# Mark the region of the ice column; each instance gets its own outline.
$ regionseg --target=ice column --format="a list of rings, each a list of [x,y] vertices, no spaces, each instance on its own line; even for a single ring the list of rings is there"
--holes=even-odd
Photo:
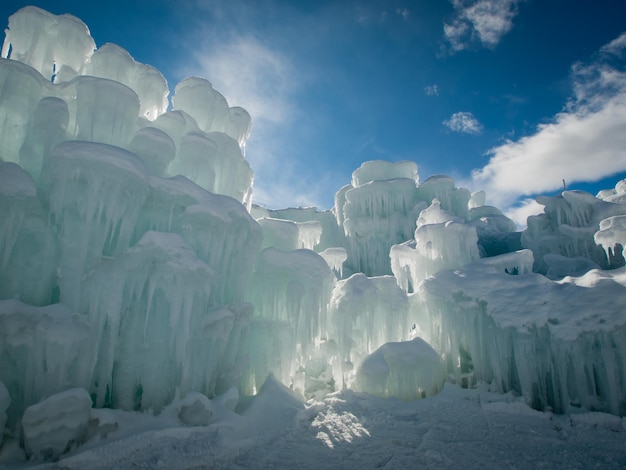
[[[216,131],[223,132],[231,125],[231,118],[228,105],[226,99],[220,93],[215,90],[210,82],[202,78],[196,77],[190,77],[184,79],[176,85],[174,95],[172,99],[173,106],[175,110],[183,110],[193,117],[200,129],[206,132]]]
[[[337,381],[348,386],[352,383],[356,369],[367,355],[386,342],[403,340],[409,337],[409,304],[406,294],[399,287],[393,276],[367,277],[360,272],[336,284],[330,303],[330,336],[338,345],[337,357],[330,358],[333,365],[333,373]]]
[[[29,122],[42,96],[51,92],[52,85],[44,80],[38,72],[28,66],[13,60],[0,59],[0,107],[2,111],[0,118],[0,159],[6,161],[19,162],[20,151],[29,129]]]
[[[68,104],[70,111],[70,120],[68,131],[70,137],[79,140],[105,143],[126,148],[133,137],[137,124],[139,109],[139,100],[135,92],[121,83],[106,79],[87,76],[79,76],[70,82],[62,85],[59,94]]]
[[[248,298],[255,308],[250,344],[250,356],[253,362],[252,369],[257,385],[262,382],[270,371],[275,373],[280,380],[287,384],[291,383],[298,368],[309,358],[316,343],[327,330],[327,320],[328,304],[334,279],[329,267],[319,255],[312,251],[302,249],[286,252],[271,247],[262,251],[257,262],[249,283]]]
[[[402,244],[393,246],[390,253],[393,272],[400,286],[407,292],[413,292],[422,280],[440,270],[461,266],[480,258],[477,244],[478,240],[476,230],[473,226],[467,225],[460,219],[448,213],[442,209],[439,200],[435,199],[430,207],[422,211],[418,220],[415,232],[415,239]]]
[[[52,301],[52,292],[56,282],[55,276],[58,257],[57,243],[53,234],[46,222],[45,215],[37,195],[37,191],[33,181],[16,163],[0,163],[0,299],[17,298],[34,305],[46,305]]]
[[[97,334],[98,361],[93,376],[92,390],[96,396],[96,406],[110,405],[127,410],[138,409],[159,409],[172,400],[177,389],[183,394],[192,390],[192,384],[203,383],[207,385],[213,382],[206,377],[214,373],[232,326],[232,316],[222,311],[209,312],[211,290],[216,273],[198,258],[179,235],[148,231],[136,245],[114,259],[106,260],[90,273],[83,284],[81,309],[88,313],[89,320]],[[197,360],[206,365],[202,372],[192,366]],[[209,395],[213,391],[202,388],[201,392]],[[219,339],[213,334],[219,330]],[[203,373],[196,377],[193,373]]]
[[[33,113],[30,117],[24,142],[19,151],[19,160],[21,165],[34,179],[38,183],[40,179],[43,163],[50,153],[55,145],[67,139],[66,133],[69,122],[69,112],[67,104],[64,100],[54,97],[44,97],[39,102]]]
[[[76,309],[82,276],[97,265],[103,256],[115,256],[128,247],[139,213],[148,192],[145,166],[138,157],[120,148],[96,143],[69,141],[57,145],[45,163],[42,179],[45,197],[49,208],[49,221],[58,238],[61,253],[59,286],[61,291],[61,301]]]
[[[212,299],[216,304],[223,305],[242,298],[248,276],[261,246],[261,228],[250,216],[242,204],[229,197],[210,193],[184,177],[162,178],[150,176],[148,180],[149,190],[144,204],[139,214],[132,239],[133,243],[137,242],[147,230],[179,233],[193,249],[198,257],[221,275],[214,281]]]
[[[139,115],[153,121],[160,115],[166,111],[168,103],[167,98],[169,91],[166,80],[156,68],[135,61],[126,50],[112,43],[108,43],[99,47],[91,57],[86,65],[84,74],[112,80],[125,85],[131,89],[138,95],[140,106]]]
[[[141,158],[152,173],[157,176],[163,176],[169,164],[175,156],[176,152],[176,146],[173,140],[168,134],[157,128],[149,126],[139,129],[134,135],[129,145],[129,149]]]
[[[346,237],[348,256],[347,266],[354,272],[363,272],[369,275],[390,274],[389,250],[393,244],[403,242],[412,238],[415,220],[421,208],[418,203],[415,180],[406,178],[389,180],[373,181],[359,187],[348,189],[345,193],[345,202],[343,207],[336,207],[337,211],[343,211],[343,225]]]
[[[47,79],[51,79],[62,69],[68,69],[65,73],[70,75],[82,73],[85,64],[95,47],[95,43],[90,35],[88,27],[79,19],[71,15],[55,15],[39,8],[32,6],[27,6],[9,17],[9,23],[2,49],[2,57],[12,59],[31,66]]]

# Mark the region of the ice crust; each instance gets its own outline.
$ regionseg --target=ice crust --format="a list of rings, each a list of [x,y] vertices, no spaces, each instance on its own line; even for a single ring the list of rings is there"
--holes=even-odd
[[[336,191],[333,210],[321,211],[311,207],[274,210],[252,205],[252,171],[244,155],[252,118],[243,108],[231,107],[206,79],[191,77],[176,85],[171,111],[167,108],[168,87],[158,70],[135,61],[128,52],[112,43],[96,48],[86,26],[78,19],[28,7],[11,16],[0,62],[0,378],[9,395],[0,394],[0,415],[7,408],[7,429],[14,434],[25,419],[31,430],[28,447],[33,455],[54,457],[81,440],[83,421],[66,425],[47,402],[66,410],[66,391],[79,405],[87,394],[95,406],[165,414],[178,425],[203,426],[212,424],[215,413],[234,413],[256,433],[258,416],[267,416],[277,395],[288,405],[275,407],[288,420],[304,409],[299,395],[320,401],[332,392],[351,387],[375,395],[411,400],[439,392],[445,379],[469,387],[486,380],[497,391],[518,393],[535,408],[561,412],[581,407],[625,416],[626,349],[623,313],[626,302],[623,246],[626,242],[626,182],[595,196],[578,191],[565,191],[559,196],[538,198],[546,213],[531,218],[523,234],[498,208],[487,205],[485,192],[457,188],[453,179],[440,174],[420,182],[415,162],[367,162],[353,172],[350,183]],[[247,410],[248,396],[260,392]],[[211,400],[222,393],[226,404]]]

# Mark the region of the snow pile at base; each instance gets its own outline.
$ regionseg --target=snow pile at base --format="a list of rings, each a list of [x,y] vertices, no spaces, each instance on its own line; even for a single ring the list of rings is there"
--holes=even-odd
[[[16,300],[0,300],[0,379],[6,386],[10,393],[11,399],[7,411],[8,418],[7,425],[11,428],[15,427],[25,408],[54,394],[72,387],[85,387],[89,385],[95,361],[93,331],[84,315],[72,311],[62,304],[35,307]]]
[[[199,427],[181,426],[162,414],[155,416],[111,410],[91,410],[102,426],[118,425],[103,436],[96,434],[72,454],[62,456],[61,461],[45,465],[49,469],[90,469],[94,470],[148,468],[196,469],[201,468],[281,468],[318,469],[322,461],[324,467],[333,469],[350,468],[533,468],[550,466],[560,468],[623,468],[626,464],[624,449],[626,421],[611,414],[583,412],[564,415],[538,412],[528,407],[519,396],[491,392],[484,383],[469,391],[447,383],[441,392],[433,397],[409,402],[379,398],[349,390],[335,393],[316,403],[305,405],[291,398],[287,389],[277,389],[275,394],[260,393],[272,409],[257,408],[260,413],[243,416],[222,408],[215,399],[210,400],[215,412],[211,425]],[[28,468],[24,454],[10,444],[0,456],[0,464],[10,468]]]
[[[75,388],[51,396],[45,400],[31,406],[26,409],[22,418],[22,424],[24,447],[27,457],[38,460],[55,460],[87,438],[87,426],[90,418],[91,398],[85,390],[80,388]]]
[[[355,389],[382,397],[395,397],[405,400],[413,400],[433,395],[442,389],[445,375],[441,358],[433,348],[421,338],[415,338],[411,341],[386,343],[364,359],[358,369]]]

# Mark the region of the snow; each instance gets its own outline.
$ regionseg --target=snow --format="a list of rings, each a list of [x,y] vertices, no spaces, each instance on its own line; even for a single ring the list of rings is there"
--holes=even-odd
[[[385,343],[362,361],[357,373],[355,389],[380,397],[393,397],[408,401],[434,395],[443,388],[444,378],[444,371],[441,357],[430,345],[420,338],[415,338],[409,341]]]
[[[83,386],[89,383],[92,365],[95,358],[92,349],[92,330],[84,316],[70,310],[64,304],[58,304],[36,307],[14,300],[0,300],[0,376],[10,393],[11,401],[7,411],[8,417],[7,425],[13,428],[20,418],[25,408],[67,388]]]
[[[597,244],[602,246],[607,254],[607,258],[610,258],[618,245],[622,245],[622,254],[625,255],[624,249],[626,249],[626,216],[613,216],[600,221],[599,230],[594,235],[594,240]]]
[[[26,409],[21,421],[22,425],[25,454],[32,460],[55,460],[83,441],[86,437],[87,427],[90,416],[91,399],[86,390],[79,388],[74,388],[51,396],[44,400]]]
[[[365,162],[353,172],[351,181],[336,192],[332,211],[306,207],[272,210],[252,204],[253,172],[244,154],[253,119],[244,108],[234,107],[204,78],[188,77],[175,86],[169,111],[169,87],[158,70],[134,60],[128,51],[112,43],[96,47],[86,25],[72,15],[55,15],[30,6],[11,16],[0,62],[0,429],[4,429],[0,465],[19,468],[57,459],[44,468],[267,468],[421,467],[623,467],[626,405],[626,277],[623,248],[626,241],[626,181],[595,196],[577,190],[537,198],[545,214],[531,217],[524,233],[496,207],[485,205],[486,194],[456,187],[454,179],[440,174],[420,182],[415,162]]]
[[[417,165],[411,161],[391,162],[379,160],[365,162],[357,169],[353,172],[352,179],[352,186],[356,188],[370,182],[384,180],[391,180],[401,178],[413,179],[417,184],[419,180]]]
[[[163,416],[139,415],[111,410],[92,410],[92,419],[98,416],[101,426],[108,422],[110,430],[104,439],[98,433],[71,454],[44,467],[49,469],[168,468],[292,468],[317,469],[322,461],[324,468],[439,468],[461,467],[470,468],[498,467],[511,468],[622,468],[626,463],[623,447],[625,419],[601,413],[582,413],[559,415],[532,410],[515,396],[490,392],[485,385],[469,391],[447,383],[440,393],[432,397],[407,403],[396,399],[384,399],[348,390],[330,395],[322,401],[307,405],[301,404],[285,391],[274,390],[285,401],[273,400],[274,407],[265,411],[260,406],[255,421],[262,425],[251,431],[247,427],[252,420],[216,407],[213,422],[206,427],[179,427]],[[6,442],[2,457],[9,468],[22,468],[29,464],[15,442]]]

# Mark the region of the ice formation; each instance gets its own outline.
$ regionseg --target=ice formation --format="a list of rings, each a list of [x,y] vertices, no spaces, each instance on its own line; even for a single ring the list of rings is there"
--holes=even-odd
[[[512,390],[525,396],[536,408],[543,409],[547,407],[559,412],[578,407],[624,415],[626,411],[624,396],[626,373],[624,362],[626,323],[623,314],[626,303],[626,274],[623,270],[613,271],[592,270],[579,277],[567,277],[559,281],[552,281],[539,274],[509,275],[498,272],[491,264],[480,261],[455,271],[443,271],[421,283],[420,292],[429,311],[428,324],[422,326],[435,349],[443,351],[449,372],[460,382],[478,380],[489,382],[500,391],[506,392]],[[521,257],[509,266],[520,266],[528,262]]]
[[[564,411],[577,406],[626,416],[625,330],[626,276],[623,271],[626,236],[626,182],[593,196],[576,190],[538,199],[546,213],[529,218],[528,229],[521,233],[499,209],[486,205],[485,192],[457,188],[453,179],[439,174],[420,183],[415,162],[367,162],[353,172],[351,181],[336,192],[333,210],[309,208],[268,209],[252,204],[252,172],[244,153],[252,118],[243,108],[231,107],[209,81],[195,77],[178,83],[168,109],[168,85],[156,68],[136,62],[127,51],[110,43],[97,48],[86,26],[77,18],[28,7],[11,16],[0,60],[0,425],[13,433],[24,425],[28,454],[54,458],[81,438],[84,421],[69,422],[49,411],[66,409],[68,396],[83,408],[102,418],[102,436],[108,423],[102,407],[158,412],[191,427],[211,423],[214,405],[233,411],[240,397],[261,392],[241,419],[247,422],[276,395],[283,396],[293,414],[303,407],[300,397],[319,399],[344,387],[407,400],[438,393],[445,379],[469,387],[486,380],[498,391],[518,393],[536,408]]]
[[[564,191],[559,197],[541,196],[536,200],[545,206],[544,213],[536,216],[528,217],[528,228],[522,235],[522,245],[533,250],[535,261],[535,271],[545,274],[551,269],[549,254],[557,254],[568,258],[583,257],[595,263],[603,269],[610,269],[623,265],[624,260],[620,253],[613,253],[609,257],[604,251],[594,240],[594,236],[602,220],[613,216],[626,215],[626,206],[624,202],[600,199],[581,191]],[[585,272],[575,271],[562,274],[579,275]]]

